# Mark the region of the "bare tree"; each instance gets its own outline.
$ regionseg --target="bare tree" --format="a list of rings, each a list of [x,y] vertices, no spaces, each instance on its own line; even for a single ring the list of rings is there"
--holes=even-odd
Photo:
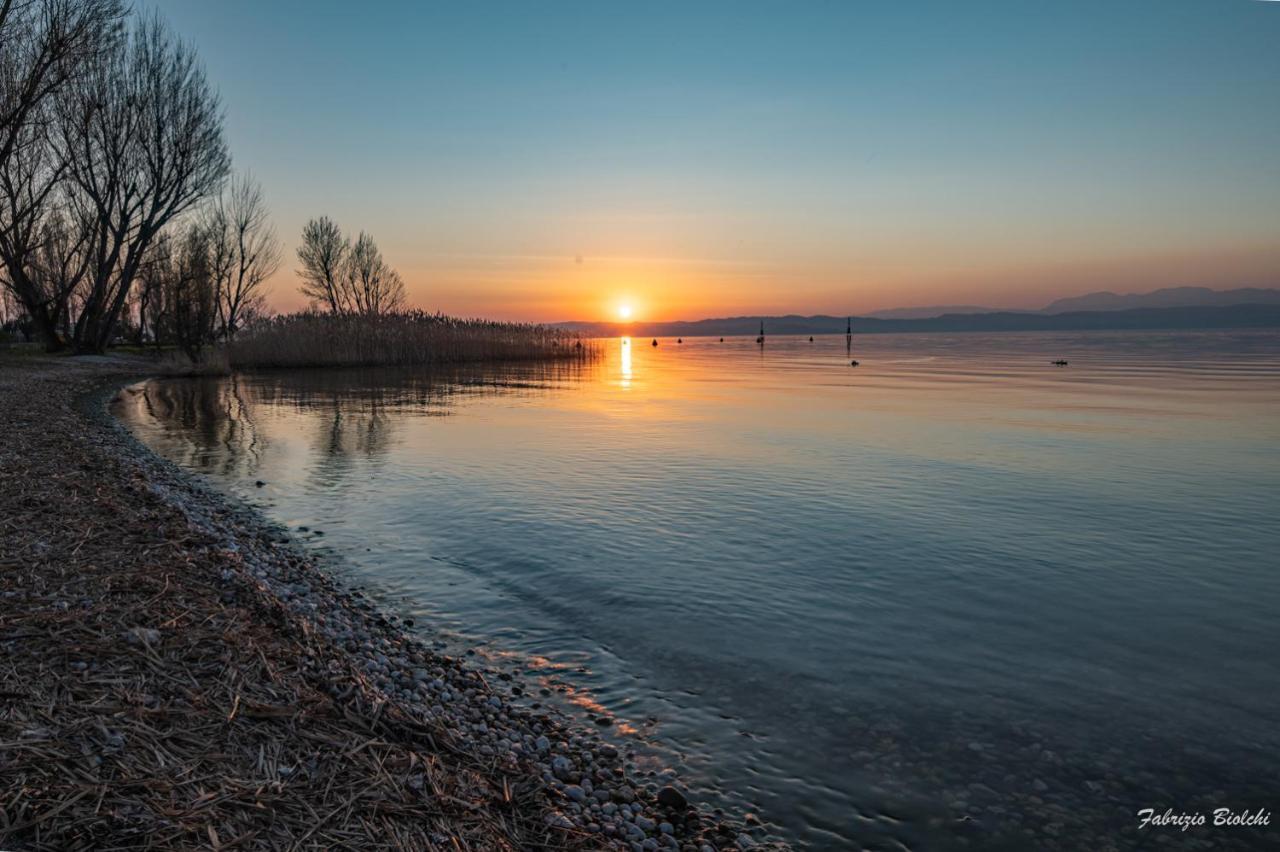
[[[192,225],[175,239],[177,244],[170,263],[160,270],[174,341],[182,352],[193,362],[198,362],[204,347],[213,341],[218,317],[218,287],[211,265],[211,242],[209,232],[199,225]]]
[[[379,316],[399,310],[403,307],[405,296],[404,284],[398,273],[385,262],[371,235],[362,232],[348,253],[344,273],[345,285],[355,312],[368,316]]]
[[[83,72],[85,60],[102,50],[109,49],[121,31],[125,8],[122,0],[0,0],[0,166],[21,146],[21,135],[50,96],[71,79]]]
[[[136,342],[140,345],[149,339],[158,349],[165,343],[168,336],[169,312],[166,297],[168,293],[168,274],[173,262],[173,238],[171,230],[167,229],[159,234],[148,249],[146,256],[139,268],[133,298],[133,307],[136,317],[138,336]]]
[[[316,307],[327,310],[333,314],[347,314],[352,308],[345,286],[344,277],[347,255],[350,249],[349,243],[337,225],[325,215],[307,222],[303,229],[302,243],[296,252],[302,267],[297,272],[303,282],[299,289]]]
[[[94,225],[90,271],[82,308],[75,329],[76,351],[102,351],[110,341],[149,245],[167,224],[219,189],[229,170],[220,104],[190,46],[176,39],[157,16],[137,22],[126,41],[97,59],[88,74],[65,87],[65,94],[59,96],[59,146],[77,202],[92,218]]]
[[[263,283],[279,268],[280,247],[259,185],[247,175],[232,183],[211,211],[206,224],[210,239],[210,262],[218,288],[218,310],[221,335],[230,341],[248,318],[263,314],[265,303],[261,290]]]
[[[17,332],[21,330],[17,327],[25,316],[25,311],[6,284],[4,275],[0,272],[0,342],[4,341],[6,332]]]
[[[386,263],[371,235],[361,232],[353,244],[334,222],[326,217],[308,221],[303,230],[303,241],[297,253],[303,267],[297,271],[303,282],[299,290],[309,298],[314,306],[333,314],[377,316],[397,311],[403,308],[405,297],[404,284],[398,273]]]
[[[57,331],[58,318],[65,312],[65,294],[41,282],[33,268],[50,211],[62,202],[58,192],[66,165],[51,148],[49,134],[53,96],[84,76],[98,58],[119,44],[124,8],[120,0],[0,0],[0,267],[4,268],[3,284],[22,305],[44,344],[50,351],[63,345]]]
[[[75,217],[71,211],[60,209],[47,217],[41,231],[41,239],[34,266],[34,277],[43,295],[48,312],[59,338],[64,339],[70,335],[70,305],[73,296],[86,277],[89,269],[88,245],[92,235],[91,224],[82,217]]]
[[[57,192],[60,169],[49,147],[43,143],[44,125],[33,122],[10,137],[15,142],[9,155],[0,165],[0,259],[3,263],[5,285],[23,305],[37,335],[47,350],[53,351],[61,347],[62,342],[57,333],[57,323],[60,307],[59,293],[46,286],[39,276],[37,266],[41,245]]]

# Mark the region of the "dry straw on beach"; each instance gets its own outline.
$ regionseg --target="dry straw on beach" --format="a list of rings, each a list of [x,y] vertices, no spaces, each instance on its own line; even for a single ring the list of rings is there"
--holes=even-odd
[[[547,792],[537,776],[512,774],[456,745],[444,729],[428,726],[375,688],[349,655],[252,580],[239,547],[194,526],[141,475],[92,445],[70,400],[87,388],[86,376],[70,383],[25,367],[0,375],[0,465],[5,479],[0,498],[0,848],[45,849],[151,848],[500,849],[579,847],[584,838],[546,825]]]
[[[102,410],[102,392],[125,382],[127,366],[37,358],[8,361],[0,370],[0,709],[0,849],[354,849],[491,850],[623,848],[647,838],[679,846],[731,848],[750,830],[690,805],[682,795],[631,776],[621,750],[527,695],[516,683],[487,680],[485,668],[433,652],[356,592],[344,591],[279,529],[140,449]]]

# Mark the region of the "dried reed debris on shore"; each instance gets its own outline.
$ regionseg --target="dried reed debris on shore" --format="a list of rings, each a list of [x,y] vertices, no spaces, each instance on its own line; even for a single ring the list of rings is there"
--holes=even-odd
[[[344,591],[273,527],[144,452],[96,406],[84,411],[75,403],[97,385],[122,382],[121,367],[37,360],[0,365],[0,701],[0,848],[42,849],[143,848],[635,849],[784,848],[750,828],[692,806],[681,793],[633,777],[619,749],[533,700],[515,683],[490,683],[480,669],[425,648],[355,592]]]
[[[197,529],[109,454],[97,452],[71,400],[89,386],[89,370],[14,368],[0,373],[0,472],[0,692],[0,847],[32,849],[121,848],[346,848],[465,849],[574,848],[583,839],[542,819],[544,792],[535,777],[520,783],[479,763],[373,689],[368,677],[283,604],[254,588],[242,572],[242,554]]]

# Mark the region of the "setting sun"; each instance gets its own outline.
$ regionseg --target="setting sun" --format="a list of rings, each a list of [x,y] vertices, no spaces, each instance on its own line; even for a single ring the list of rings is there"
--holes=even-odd
[[[627,304],[623,304],[618,307],[617,312],[620,319],[627,320],[632,317],[633,310],[631,305]]]

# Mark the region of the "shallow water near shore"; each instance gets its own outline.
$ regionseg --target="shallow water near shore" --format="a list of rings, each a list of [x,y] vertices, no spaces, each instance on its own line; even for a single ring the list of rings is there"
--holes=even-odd
[[[749,339],[606,340],[600,362],[424,370],[359,370],[252,374],[219,379],[155,379],[125,390],[114,409],[152,449],[258,505],[312,546],[332,551],[349,573],[449,650],[473,650],[609,724],[611,736],[641,742],[644,768],[674,767],[697,800],[760,813],[777,835],[807,848],[1126,848],[1144,839],[1137,810],[1275,809],[1280,697],[1280,524],[1280,333],[1263,332],[858,336],[854,338],[770,338],[762,348]],[[1265,847],[1280,828],[1171,830],[1174,842]]]

